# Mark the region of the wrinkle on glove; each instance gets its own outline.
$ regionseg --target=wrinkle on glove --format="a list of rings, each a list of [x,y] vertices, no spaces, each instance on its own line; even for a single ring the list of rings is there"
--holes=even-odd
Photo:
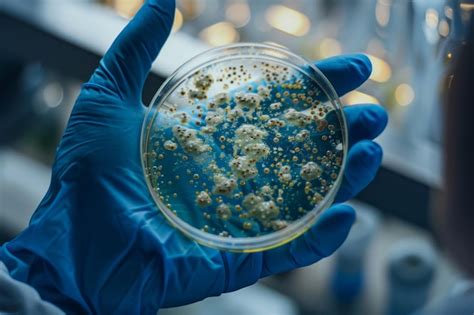
[[[155,314],[161,308],[183,305],[251,285],[263,277],[309,265],[333,253],[345,240],[355,218],[355,212],[351,207],[338,204],[324,211],[315,225],[303,235],[284,246],[259,253],[243,254],[223,252],[197,244],[169,225],[157,208],[148,191],[141,164],[140,138],[145,109],[140,100],[143,83],[150,68],[170,32],[176,4],[171,0],[153,0],[146,3],[117,38],[88,82],[84,84],[76,102],[56,155],[50,187],[32,218],[29,227],[16,238],[0,248],[0,257],[10,272],[11,277],[33,287],[42,299],[50,302],[69,314]],[[345,109],[349,129],[350,147],[347,166],[337,202],[343,202],[352,197],[365,187],[375,175],[381,161],[382,151],[372,140],[382,132],[387,122],[387,114],[379,105],[352,106]],[[367,57],[358,54],[332,58],[316,64],[332,83],[340,95],[357,88],[370,76],[371,66]]]

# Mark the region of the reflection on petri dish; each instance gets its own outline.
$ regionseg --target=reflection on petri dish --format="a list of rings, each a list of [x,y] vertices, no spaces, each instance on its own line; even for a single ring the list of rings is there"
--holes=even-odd
[[[340,184],[347,148],[347,138],[344,114],[334,91],[322,74],[305,60],[282,48],[258,44],[240,44],[214,49],[196,57],[176,71],[160,89],[150,107],[144,123],[142,135],[142,155],[147,184],[159,208],[172,224],[193,239],[203,244],[225,250],[242,251],[257,251],[281,245],[300,235],[314,223],[319,212],[330,205]]]

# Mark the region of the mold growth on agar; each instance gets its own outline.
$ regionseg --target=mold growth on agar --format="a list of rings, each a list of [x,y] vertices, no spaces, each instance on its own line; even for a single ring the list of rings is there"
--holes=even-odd
[[[302,217],[320,203],[331,189],[339,175],[343,158],[343,134],[340,121],[333,105],[320,90],[316,82],[299,70],[278,62],[262,61],[256,58],[215,63],[200,69],[179,84],[158,107],[151,126],[146,155],[147,163],[146,172],[152,187],[163,204],[182,220],[203,231],[225,237],[251,237],[263,235],[285,228],[294,221]]]

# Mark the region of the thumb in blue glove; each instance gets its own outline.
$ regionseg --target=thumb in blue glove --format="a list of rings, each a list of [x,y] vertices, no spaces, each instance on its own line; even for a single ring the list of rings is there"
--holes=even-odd
[[[311,264],[333,253],[346,238],[355,217],[353,209],[345,205],[338,204],[324,212],[315,226],[302,236],[285,246],[260,253],[242,254],[223,252],[202,246],[184,236],[165,221],[153,201],[146,186],[140,161],[140,135],[145,109],[141,102],[141,90],[148,71],[170,32],[175,8],[174,0],[156,0],[147,2],[117,38],[88,83],[83,86],[58,149],[49,190],[33,216],[28,228],[15,239],[0,248],[0,260],[4,262],[13,277],[34,287],[42,297],[68,313],[131,314],[155,314],[159,308],[182,305],[254,284],[259,278]],[[372,140],[386,127],[387,115],[380,106],[362,105],[347,108],[345,112],[349,124],[350,148],[344,181],[336,200],[342,202],[352,197],[367,185],[375,175],[381,161],[382,151]],[[357,87],[367,79],[371,70],[370,62],[361,54],[323,60],[317,65],[330,80],[341,95]]]

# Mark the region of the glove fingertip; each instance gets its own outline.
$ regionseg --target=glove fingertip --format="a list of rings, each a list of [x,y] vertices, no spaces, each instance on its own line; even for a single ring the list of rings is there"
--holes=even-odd
[[[311,230],[309,237],[313,239],[314,250],[318,252],[321,257],[325,257],[329,256],[340,247],[345,240],[356,218],[356,214],[354,210],[351,206],[343,204],[338,204],[325,211],[321,216],[321,217]]]
[[[360,54],[356,54],[359,56],[361,65],[360,64],[360,68],[364,70],[363,72],[365,75],[367,80],[369,78],[373,70],[373,66],[371,61],[367,54],[361,53]]]
[[[344,181],[336,197],[336,202],[343,202],[352,198],[367,186],[375,177],[383,159],[383,151],[380,145],[370,140],[362,140],[352,147],[350,151],[346,167],[344,173]]]
[[[369,109],[364,111],[363,112],[366,124],[370,126],[375,126],[371,131],[372,135],[370,136],[375,137],[381,133],[386,127],[388,123],[388,114],[386,110],[381,106],[373,105],[367,108]]]
[[[352,182],[352,187],[357,187],[355,192],[354,190],[352,195],[355,195],[368,185],[375,177],[383,159],[383,151],[381,146],[373,141],[367,140],[361,142],[357,151],[352,156],[348,164],[350,168],[358,171],[352,172],[346,172],[346,179]]]
[[[330,223],[331,226],[337,225],[342,227],[343,226],[351,226],[355,222],[356,216],[355,210],[350,205],[344,204],[338,204],[325,211],[321,217],[321,221],[327,221],[323,223],[326,224]]]
[[[316,65],[323,73],[334,87],[338,95],[341,96],[357,88],[365,82],[370,76],[372,69],[371,63],[368,57],[363,54],[349,54],[329,58],[317,62]]]
[[[156,12],[157,12],[157,16],[158,16],[162,17],[165,22],[166,26],[169,27],[168,33],[171,29],[172,25],[174,21],[176,5],[176,1],[174,0],[149,0],[145,4],[149,6]]]
[[[383,150],[381,146],[377,142],[371,141],[367,141],[366,148],[364,152],[364,154],[365,158],[361,157],[361,161],[368,167],[372,167],[376,166],[376,169],[378,169],[382,161],[383,157]]]
[[[350,63],[353,69],[353,73],[357,75],[357,79],[355,78],[353,79],[359,82],[359,85],[363,84],[370,76],[372,72],[372,64],[370,60],[367,55],[363,54],[355,54],[351,55],[351,61]]]

